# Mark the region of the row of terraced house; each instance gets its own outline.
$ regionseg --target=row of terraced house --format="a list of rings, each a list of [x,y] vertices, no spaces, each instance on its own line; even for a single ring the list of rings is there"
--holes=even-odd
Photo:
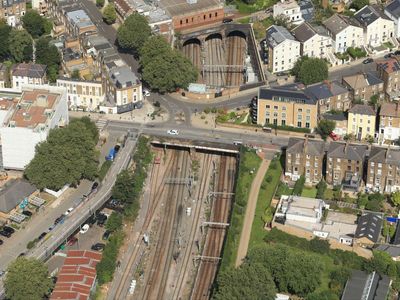
[[[285,85],[271,88],[261,87],[258,94],[258,100],[253,110],[253,121],[259,125],[271,127],[278,126],[285,126],[308,129],[312,132],[317,126],[320,119],[330,119],[336,122],[335,134],[342,137],[349,135],[360,141],[371,138],[380,143],[399,140],[400,134],[400,108],[394,101],[399,99],[400,93],[400,56],[394,56],[377,61],[377,70],[343,77],[341,82],[337,81],[325,81],[307,86],[298,83]],[[369,105],[372,100],[381,105],[379,109],[376,105]]]
[[[400,23],[400,0],[395,0],[386,5],[383,9],[380,5],[369,5],[365,6],[358,11],[351,17],[339,14],[335,14],[326,20],[319,26],[304,21],[298,12],[299,8],[297,2],[293,0],[279,2],[274,5],[274,17],[282,16],[287,19],[290,24],[299,25],[291,31],[286,28],[281,26],[273,25],[267,29],[266,38],[266,42],[268,50],[268,67],[271,72],[276,73],[286,72],[292,69],[297,60],[303,56],[322,58],[326,59],[333,65],[340,64],[341,61],[336,54],[342,54],[350,47],[363,49],[368,53],[376,53],[383,50],[383,44],[390,43],[395,46],[399,44],[397,39],[400,35],[399,25]]]
[[[321,140],[297,138],[290,138],[286,151],[285,166],[284,172],[286,180],[290,181],[294,181],[304,176],[307,184],[312,185],[316,184],[323,179],[331,186],[339,186],[348,191],[357,192],[363,189],[388,193],[398,190],[400,190],[400,149],[397,147],[382,147],[346,142],[334,142],[326,143]]]

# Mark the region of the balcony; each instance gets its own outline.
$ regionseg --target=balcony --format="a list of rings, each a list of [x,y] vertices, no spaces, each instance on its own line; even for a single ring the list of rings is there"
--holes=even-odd
[[[361,176],[356,173],[351,172],[347,172],[346,171],[345,176],[342,182],[342,189],[345,190],[353,192],[358,192],[361,182]]]

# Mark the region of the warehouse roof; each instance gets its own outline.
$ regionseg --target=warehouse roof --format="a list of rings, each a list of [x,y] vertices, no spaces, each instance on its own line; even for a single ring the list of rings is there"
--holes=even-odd
[[[203,12],[207,12],[207,9],[218,7],[223,7],[223,4],[217,0],[199,0],[195,1],[179,0],[160,0],[159,3],[162,8],[165,9],[168,14],[172,17],[176,16],[189,14],[194,13],[199,11]]]
[[[15,179],[17,180],[12,180],[8,182],[0,191],[0,211],[4,213],[8,213],[21,203],[25,198],[30,196],[36,189],[36,188],[28,182],[20,179]]]

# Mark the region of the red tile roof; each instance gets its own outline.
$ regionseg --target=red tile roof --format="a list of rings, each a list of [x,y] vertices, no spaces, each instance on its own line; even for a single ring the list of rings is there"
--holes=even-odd
[[[89,298],[90,292],[95,282],[96,274],[96,265],[101,259],[101,254],[93,251],[85,251],[72,250],[67,252],[67,257],[58,275],[58,279],[50,299],[53,300],[86,300]]]

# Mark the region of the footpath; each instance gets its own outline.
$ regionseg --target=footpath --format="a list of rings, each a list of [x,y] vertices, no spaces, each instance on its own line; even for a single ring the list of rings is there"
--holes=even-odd
[[[270,164],[270,160],[263,159],[254,179],[252,183],[250,192],[246,208],[244,220],[237,253],[235,265],[236,267],[240,266],[243,260],[247,254],[248,246],[251,234],[251,231],[255,213],[258,197],[259,192],[262,182]]]

